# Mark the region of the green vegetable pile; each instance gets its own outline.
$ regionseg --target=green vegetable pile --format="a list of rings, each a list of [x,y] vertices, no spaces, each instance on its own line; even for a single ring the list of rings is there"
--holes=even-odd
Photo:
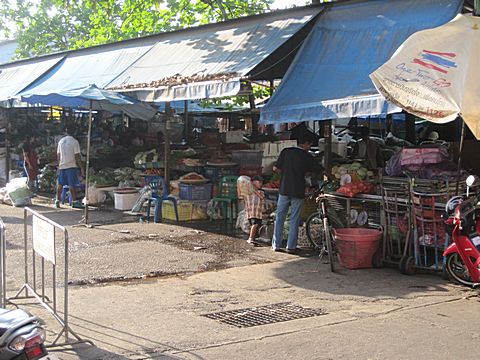
[[[45,164],[55,160],[56,158],[56,151],[55,147],[50,146],[46,145],[42,145],[36,149],[38,158],[40,164]]]
[[[55,193],[57,185],[57,172],[55,168],[51,166],[47,165],[40,170],[40,174],[38,176],[38,187],[40,192],[47,193]]]
[[[334,175],[336,179],[340,179],[342,175],[347,174],[355,176],[359,180],[364,180],[368,177],[371,177],[375,174],[364,167],[363,167],[361,163],[355,162],[351,164],[345,164],[338,166],[333,166],[332,170],[332,174]]]

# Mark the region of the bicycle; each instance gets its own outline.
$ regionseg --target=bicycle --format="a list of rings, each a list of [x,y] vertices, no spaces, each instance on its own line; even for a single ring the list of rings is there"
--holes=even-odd
[[[307,220],[306,227],[307,237],[314,247],[319,250],[319,258],[322,259],[326,254],[328,257],[331,271],[335,272],[334,262],[335,246],[331,228],[334,223],[336,225],[332,227],[344,227],[343,224],[337,216],[327,213],[326,198],[323,189],[326,184],[324,183],[320,188],[317,194],[316,200],[318,204],[318,211],[310,216]],[[318,231],[315,235],[313,231],[315,227]]]
[[[325,239],[325,234],[324,229],[323,218],[321,215],[321,205],[318,200],[322,196],[325,201],[326,201],[323,190],[324,185],[312,196],[316,196],[317,203],[319,203],[319,209],[315,212],[310,215],[305,222],[306,230],[306,235],[313,248],[320,251],[324,247]],[[324,213],[327,214],[329,221],[329,226],[333,228],[344,228],[345,226],[343,222],[337,215],[333,209],[327,210],[326,206]]]

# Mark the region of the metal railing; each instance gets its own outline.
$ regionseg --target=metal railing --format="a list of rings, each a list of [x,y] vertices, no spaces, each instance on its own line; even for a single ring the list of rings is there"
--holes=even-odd
[[[0,217],[0,276],[0,307],[5,308],[6,306],[6,229],[3,221]]]
[[[50,313],[61,326],[61,330],[53,341],[48,346],[60,346],[86,342],[93,345],[92,341],[83,339],[72,330],[69,325],[68,283],[69,269],[68,251],[69,245],[69,239],[67,229],[60,225],[31,209],[27,207],[24,210],[24,283],[13,297],[6,298],[5,281],[6,277],[5,258],[6,241],[4,230],[1,238],[0,248],[2,251],[1,262],[3,299],[7,302],[17,299],[33,298]],[[63,287],[63,314],[59,308],[59,295],[57,289],[57,273],[62,270],[56,259],[57,243],[63,243],[63,281],[60,281],[60,287]],[[46,273],[46,265],[51,267],[51,288],[52,300],[47,296]],[[37,273],[37,259],[40,259],[40,274]],[[64,343],[58,343],[63,334],[65,340]],[[30,237],[28,230],[31,226]],[[2,228],[0,224],[0,234]],[[59,232],[62,236],[57,236]]]

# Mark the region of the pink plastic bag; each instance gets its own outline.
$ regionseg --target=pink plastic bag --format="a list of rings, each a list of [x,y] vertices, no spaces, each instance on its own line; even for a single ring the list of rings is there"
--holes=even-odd
[[[431,148],[406,148],[402,150],[400,162],[402,166],[419,166],[427,164],[436,164],[440,163],[448,157],[448,154],[445,155],[446,149],[439,147],[435,147]]]

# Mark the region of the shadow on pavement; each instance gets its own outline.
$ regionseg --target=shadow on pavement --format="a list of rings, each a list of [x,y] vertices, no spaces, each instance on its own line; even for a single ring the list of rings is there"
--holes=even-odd
[[[72,209],[65,206],[60,209],[56,209],[50,206],[34,205],[29,208],[40,213],[51,220],[63,226],[71,226],[78,225],[83,223],[84,209]],[[133,222],[137,221],[137,216],[127,215],[120,211],[109,210],[94,208],[89,209],[89,224],[107,224],[116,223]]]
[[[390,297],[394,298],[403,297],[421,292],[448,292],[447,282],[439,276],[427,274],[419,274],[412,276],[402,275],[398,270],[390,268],[350,270],[342,267],[336,262],[336,272],[331,273],[329,265],[316,258],[304,258],[293,261],[283,262],[275,271],[275,276],[285,282],[294,286],[306,289],[338,295],[347,295],[369,297]]]
[[[126,331],[108,326],[76,316],[70,315],[70,323],[75,330],[81,337],[86,338],[94,342],[95,346],[84,344],[72,345],[72,349],[61,351],[67,354],[75,352],[80,359],[125,359],[140,358],[144,358],[167,359],[177,360],[183,358],[168,354],[163,354],[166,352],[176,352],[187,353],[192,357],[200,360],[204,360],[202,357],[184,350]],[[104,347],[117,350],[121,355],[102,349]],[[138,350],[131,351],[136,346]]]

